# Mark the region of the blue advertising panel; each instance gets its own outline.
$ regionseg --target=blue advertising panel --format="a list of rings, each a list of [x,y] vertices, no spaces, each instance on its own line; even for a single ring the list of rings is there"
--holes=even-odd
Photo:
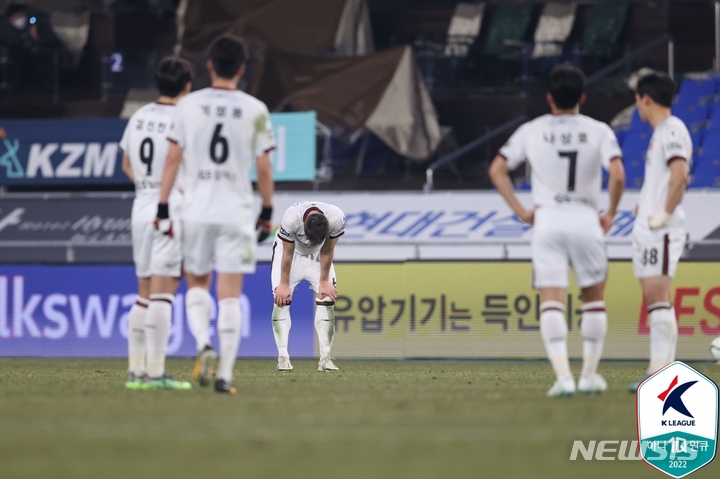
[[[122,153],[118,144],[128,120],[115,119],[64,119],[60,120],[0,120],[0,185],[67,185],[130,184],[121,167]],[[315,112],[275,113],[271,115],[277,146],[272,155],[275,181],[312,181],[315,176]]]
[[[128,313],[136,297],[136,280],[133,266],[0,266],[0,357],[127,357],[127,327]],[[242,338],[238,357],[277,357],[271,323],[272,301],[269,264],[259,264],[256,274],[246,276],[241,301],[243,316]],[[292,314],[293,323],[289,347],[291,357],[309,358],[314,356],[313,293],[301,285],[293,295]],[[168,356],[191,357],[196,354],[195,342],[187,325],[184,302],[186,287],[183,280],[174,303],[171,334],[168,347]],[[211,339],[217,348],[217,341],[215,331],[217,304],[213,296],[211,324]]]

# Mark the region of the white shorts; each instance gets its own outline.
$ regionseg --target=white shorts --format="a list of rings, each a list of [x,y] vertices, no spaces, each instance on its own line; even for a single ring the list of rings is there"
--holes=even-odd
[[[295,251],[290,272],[290,288],[292,292],[300,282],[304,280],[308,281],[310,288],[314,291],[318,293],[320,277],[320,252],[309,255],[302,255]],[[273,248],[271,268],[271,280],[273,293],[280,283],[281,275],[281,267],[284,242],[276,237]],[[336,287],[337,281],[334,264],[330,265],[329,279]]]
[[[589,207],[582,205],[564,205],[556,207],[543,207],[536,210],[532,248],[533,288],[553,287],[567,288],[569,284],[568,277],[568,267],[572,266],[578,287],[585,288],[604,282],[607,276],[608,259],[598,215]]]
[[[161,233],[155,230],[153,223],[132,223],[133,258],[136,268],[136,275],[140,278],[148,278],[153,275],[178,278],[182,276],[182,251],[181,247],[182,225],[181,220],[173,220],[173,237]]]
[[[632,234],[633,254],[633,265],[634,273],[637,278],[655,277],[662,276],[674,277],[677,267],[685,245],[687,235],[684,228],[667,228],[656,230],[635,227]]]
[[[219,273],[240,274],[253,274],[256,269],[256,249],[257,237],[253,224],[221,224],[199,223],[184,221],[183,250],[184,268],[195,276],[203,276],[208,274],[214,269]]]

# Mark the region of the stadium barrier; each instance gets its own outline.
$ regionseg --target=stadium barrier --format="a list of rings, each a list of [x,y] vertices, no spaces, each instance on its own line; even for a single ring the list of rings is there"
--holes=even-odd
[[[338,205],[346,214],[346,231],[336,252],[336,259],[342,261],[403,261],[409,259],[529,259],[532,228],[519,221],[496,192],[374,193],[282,192],[274,196],[273,226],[278,227],[286,208],[298,201],[312,199]],[[59,263],[100,264],[131,262],[130,221],[133,194],[88,194],[84,196],[61,194],[5,194],[0,194],[0,263]],[[720,191],[689,191],[683,200],[690,243],[684,259],[696,260],[720,260],[720,208],[707,207],[720,203]],[[631,233],[636,220],[632,212],[639,199],[639,191],[625,192],[606,242],[610,259],[628,259],[632,256]],[[270,260],[272,241],[266,241],[258,250],[259,260]],[[521,192],[517,195],[524,204],[532,204],[531,193]],[[603,192],[599,204],[606,205],[607,195]]]
[[[336,336],[333,354],[339,358],[544,358],[538,323],[539,298],[530,285],[531,269],[529,262],[474,262],[337,263],[339,297],[336,304]],[[17,266],[0,266],[0,356],[79,357],[126,357],[127,315],[135,299],[136,282],[132,266]],[[678,358],[682,360],[710,360],[709,345],[712,338],[720,335],[720,282],[716,263],[687,262],[680,265],[673,287],[673,299],[679,322]],[[646,359],[649,347],[648,320],[641,302],[640,288],[629,262],[611,262],[606,298],[609,325],[604,357],[615,359]],[[242,299],[244,322],[240,357],[276,357],[276,352],[270,320],[272,307],[269,264],[262,263],[255,274],[246,277]],[[290,340],[290,354],[297,358],[314,357],[317,353],[313,321],[313,296],[305,284],[300,285],[294,295],[292,307],[293,325]],[[184,313],[184,281],[174,305],[172,333],[168,350],[171,356],[190,357],[196,353]],[[571,357],[581,357],[579,292],[574,286],[569,289],[567,315]]]

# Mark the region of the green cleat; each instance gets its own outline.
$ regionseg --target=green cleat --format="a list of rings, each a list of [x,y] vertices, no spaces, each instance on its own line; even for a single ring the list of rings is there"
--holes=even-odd
[[[149,378],[143,385],[142,389],[147,390],[156,390],[160,389],[175,390],[188,390],[192,388],[191,383],[183,381],[177,381],[166,375],[162,377],[154,379]]]
[[[634,383],[629,386],[628,391],[633,394],[635,394],[641,383],[651,375],[649,374],[645,374],[640,380]]]
[[[142,390],[146,379],[144,375],[136,376],[133,372],[128,372],[127,379],[125,383],[126,389],[133,390]]]

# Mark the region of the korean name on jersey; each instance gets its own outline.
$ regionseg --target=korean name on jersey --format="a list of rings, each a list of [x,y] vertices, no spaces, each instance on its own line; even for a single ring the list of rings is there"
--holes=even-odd
[[[280,239],[287,242],[295,242],[295,246],[297,254],[308,255],[313,254],[319,251],[322,245],[312,245],[305,234],[304,227],[304,222],[308,215],[315,211],[322,213],[328,220],[330,229],[329,238],[336,238],[343,235],[345,231],[345,217],[343,212],[336,206],[321,202],[305,201],[296,203],[289,207],[284,214],[282,221],[277,234]]]
[[[253,206],[253,194],[250,174],[255,158],[270,152],[275,146],[268,109],[264,103],[241,91],[215,88],[206,88],[192,93],[181,99],[178,103],[168,138],[183,148],[184,185],[184,196],[183,219],[197,223],[230,224],[246,221]]]
[[[152,103],[142,107],[132,115],[126,127],[119,146],[129,158],[135,181],[136,198],[133,203],[132,222],[151,222],[155,219],[160,191],[160,185],[169,146],[167,136],[175,111],[175,105]],[[174,204],[182,200],[181,183],[176,182],[169,201]]]
[[[687,168],[691,168],[692,156],[692,139],[686,126],[678,117],[670,116],[655,128],[646,154],[645,173],[643,185],[641,189],[637,220],[634,225],[649,230],[648,218],[664,210],[667,197],[670,178],[671,174],[669,164],[677,160],[687,162]],[[677,205],[667,224],[667,227],[684,227],[685,214],[681,205]]]
[[[580,114],[568,115],[555,115],[547,114],[521,126],[501,149],[500,153],[507,161],[509,168],[514,169],[527,160],[531,167],[532,196],[535,206],[547,206],[568,203],[585,204],[597,210],[602,179],[601,168],[608,169],[612,158],[623,157],[614,133],[608,125]]]

